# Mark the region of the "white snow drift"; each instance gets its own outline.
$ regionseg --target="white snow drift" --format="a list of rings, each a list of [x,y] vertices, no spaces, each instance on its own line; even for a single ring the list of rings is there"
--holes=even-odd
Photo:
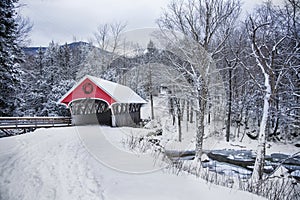
[[[107,199],[111,200],[118,199],[126,200],[141,199],[162,200],[169,199],[212,199],[232,200],[249,199],[253,200],[262,198],[248,193],[213,185],[189,175],[174,176],[167,169],[160,169],[161,165],[153,165],[154,158],[147,154],[140,155],[127,151],[121,143],[122,137],[127,134],[145,134],[144,130],[139,129],[87,126],[83,127],[56,128],[48,129],[40,129],[32,133],[13,137],[0,139],[0,200],[14,200],[18,199],[27,200],[59,199],[63,200],[70,199]]]

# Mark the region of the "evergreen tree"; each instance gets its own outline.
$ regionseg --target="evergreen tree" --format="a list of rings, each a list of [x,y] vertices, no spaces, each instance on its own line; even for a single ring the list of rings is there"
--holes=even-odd
[[[60,47],[58,52],[59,60],[59,71],[60,71],[58,75],[61,77],[61,80],[67,80],[72,79],[73,74],[74,72],[72,66],[72,57],[70,49],[67,43],[66,44]]]
[[[45,91],[43,91],[43,87],[44,79],[43,75],[44,73],[44,62],[43,64],[44,57],[44,53],[46,53],[40,47],[37,51],[36,55],[32,59],[27,59],[26,63],[30,66],[26,68],[25,78],[26,86],[27,86],[25,92],[24,90],[25,105],[24,110],[24,114],[27,116],[38,116],[42,115],[43,105],[47,98],[46,95]]]
[[[17,64],[21,62],[21,52],[20,48],[17,43],[17,28],[18,26],[15,20],[16,13],[15,10],[15,5],[17,2],[17,0],[7,0],[3,1],[0,1],[0,75],[1,79],[0,84],[1,91],[0,100],[0,116],[9,116],[13,115],[15,110],[18,103],[16,99],[17,90],[19,87],[20,79],[19,81],[20,71],[19,64]]]
[[[53,112],[55,109],[56,102],[54,102],[53,97],[53,90],[52,92],[53,87],[56,87],[61,80],[61,72],[60,68],[59,63],[61,63],[59,53],[60,46],[52,41],[49,45],[44,55],[44,57],[43,61],[44,65],[42,73],[42,78],[39,86],[41,91],[43,92],[44,100],[42,103],[42,107],[43,109],[41,113],[42,116],[45,116],[54,115]]]

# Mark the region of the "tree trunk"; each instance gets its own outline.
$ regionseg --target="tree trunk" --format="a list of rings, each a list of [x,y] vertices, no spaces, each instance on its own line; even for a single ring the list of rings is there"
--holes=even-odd
[[[191,106],[190,113],[190,117],[189,120],[190,118],[190,123],[193,123],[194,107],[193,109],[193,102],[191,99],[190,106]]]
[[[209,102],[208,114],[207,119],[207,123],[210,124],[211,122],[211,106]]]
[[[181,121],[183,121],[183,118],[185,106],[185,99],[183,99],[182,102],[181,115]]]
[[[226,128],[226,140],[228,143],[230,138],[230,134],[231,118],[231,113],[232,97],[232,70],[230,67],[229,72],[229,90],[228,107],[227,121]]]
[[[151,111],[151,118],[153,121],[154,117],[154,112],[153,97],[153,92],[152,77],[152,69],[150,68],[149,74],[150,74],[149,78],[150,92],[150,97]]]
[[[190,102],[191,101],[187,100],[187,105],[186,118],[187,116],[186,123],[186,132],[188,132],[189,121],[190,111]]]
[[[154,117],[154,108],[153,101],[153,97],[152,93],[150,93],[150,97],[151,109],[151,118],[153,121]]]
[[[274,138],[276,137],[279,126],[279,115],[280,117],[279,110],[279,101],[277,97],[276,96],[275,103],[275,109],[276,107],[274,118],[275,118],[273,122],[274,122],[273,125],[273,130],[271,134]]]
[[[190,112],[190,102],[191,101],[187,100],[187,109],[186,114],[187,120],[186,118],[187,122],[189,122]]]
[[[265,158],[266,135],[266,127],[269,114],[270,101],[271,91],[271,87],[270,83],[269,76],[263,68],[263,67],[260,68],[262,69],[265,79],[265,85],[266,89],[264,98],[263,113],[260,125],[259,136],[259,138],[257,150],[257,154],[255,162],[254,169],[252,175],[252,181],[255,183],[261,180],[263,175],[263,171]]]
[[[171,115],[172,119],[172,123],[174,127],[175,121],[175,110],[174,101],[174,97],[170,97],[169,100],[170,110],[169,111]]]
[[[206,104],[207,104],[207,87],[204,85],[202,85],[201,91],[199,90],[197,90],[197,99],[199,107],[196,112],[197,127],[196,134],[196,153],[195,158],[197,158],[200,162],[203,151],[203,147],[204,131],[204,125],[205,125],[204,121]],[[203,82],[202,84],[204,84]]]
[[[181,120],[182,115],[180,105],[180,99],[176,98],[175,103],[176,101],[177,115],[178,131],[178,141],[181,142],[182,140],[182,135],[181,122],[182,118]]]

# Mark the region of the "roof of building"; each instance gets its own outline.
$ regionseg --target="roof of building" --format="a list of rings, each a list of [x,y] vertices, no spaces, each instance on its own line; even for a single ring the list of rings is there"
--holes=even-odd
[[[95,84],[100,90],[104,92],[111,97],[111,101],[107,103],[111,104],[110,105],[114,103],[137,103],[142,104],[146,103],[146,101],[133,91],[133,90],[126,86],[113,82],[109,81],[96,77],[88,75],[85,76],[67,92],[59,101],[59,103],[68,104],[72,101],[78,99],[87,98],[91,98],[91,95],[82,94],[76,95],[73,94],[82,84],[88,80]],[[99,95],[94,94],[93,98],[97,98],[102,99]]]

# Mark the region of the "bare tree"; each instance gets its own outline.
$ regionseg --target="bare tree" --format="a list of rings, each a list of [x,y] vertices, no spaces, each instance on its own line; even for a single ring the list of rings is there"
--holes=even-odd
[[[231,33],[235,23],[240,13],[240,1],[226,0],[173,0],[164,11],[162,16],[157,21],[158,24],[162,31],[166,29],[172,32],[179,32],[191,39],[196,43],[185,49],[179,54],[186,55],[186,60],[190,61],[190,66],[176,66],[188,75],[194,89],[192,94],[196,96],[197,106],[196,118],[198,125],[196,136],[197,140],[196,149],[196,154],[197,158],[201,158],[204,133],[204,119],[207,103],[211,101],[212,91],[209,87],[211,83],[209,72],[205,70],[213,62],[203,55],[208,55],[201,50],[207,51],[214,57],[222,51],[225,42]],[[210,120],[210,110],[208,116]],[[209,104],[209,110],[212,108]],[[197,57],[198,61],[194,61]],[[200,46],[202,49],[198,50]],[[193,48],[197,49],[195,52]],[[198,52],[201,55],[197,55]],[[203,59],[202,61],[198,60]]]
[[[106,50],[108,48],[110,37],[109,39],[110,35],[109,24],[105,23],[107,24],[102,24],[97,27],[97,32],[94,33],[94,37],[95,37],[97,43],[101,49]]]
[[[257,40],[257,31],[267,25],[268,24],[261,24],[257,26],[253,20],[254,19],[250,18],[251,30],[251,36],[250,34],[252,45],[252,50],[256,58],[257,65],[259,66],[264,77],[264,83],[265,91],[263,109],[263,115],[261,121],[259,133],[259,142],[257,150],[257,156],[256,158],[254,170],[252,176],[252,180],[256,181],[260,180],[262,177],[265,157],[266,135],[266,129],[268,117],[269,115],[270,99],[272,92],[271,83],[272,85],[270,78],[271,77],[273,73],[271,69],[270,63],[266,60],[264,58],[264,54],[260,51],[262,50],[258,47]]]
[[[213,56],[219,52],[230,33],[230,31],[234,26],[234,24],[238,17],[240,12],[240,1],[228,0],[173,0],[168,6],[161,17],[157,21],[160,28],[180,32],[196,41],[206,50],[210,52]]]
[[[222,59],[224,63],[221,65],[225,66],[222,69],[224,75],[224,79],[227,83],[227,105],[228,109],[227,111],[226,132],[226,141],[229,142],[230,138],[232,119],[232,109],[234,101],[234,90],[236,90],[237,84],[235,80],[235,76],[236,77],[238,72],[237,69],[239,67],[241,60],[245,38],[243,35],[239,30],[235,30],[228,38],[224,45],[226,45],[225,46],[222,52]],[[235,123],[236,122],[242,119],[236,119]],[[242,116],[239,117],[242,118]]]
[[[111,45],[112,49],[112,52],[114,52],[120,47],[121,43],[121,35],[124,31],[127,25],[128,24],[120,22],[116,22],[112,24],[111,23],[110,27],[113,40]]]
[[[15,21],[17,26],[16,27],[16,40],[19,46],[24,47],[28,46],[29,45],[31,41],[29,35],[33,27],[33,23],[28,17],[24,17],[17,13],[16,12]],[[19,3],[17,4],[16,5],[16,9],[19,9],[27,5],[25,4]]]
[[[102,24],[97,27],[97,31],[94,34],[95,39],[97,43],[102,50],[108,50],[112,52],[114,52],[119,48],[121,47],[122,43],[122,41],[121,36],[125,29],[127,25],[126,23],[120,22],[115,22],[110,24],[108,23]]]
[[[17,29],[17,41],[20,46],[25,46],[29,45],[31,41],[29,37],[29,34],[33,27],[33,23],[31,22],[29,18],[25,18],[19,15],[16,18],[16,23],[18,24]]]
[[[166,47],[167,52],[171,52],[168,57],[169,60],[174,69],[175,69],[182,74],[190,85],[186,89],[188,90],[187,93],[192,94],[193,98],[192,98],[195,103],[195,108],[197,125],[196,130],[196,155],[195,159],[201,162],[201,158],[203,151],[203,144],[205,128],[205,120],[204,122],[206,111],[207,113],[206,107],[208,99],[208,92],[213,90],[213,85],[219,85],[214,82],[218,80],[216,73],[215,74],[216,67],[214,62],[210,55],[207,53],[205,49],[196,42],[187,38],[179,39],[181,38],[169,38],[166,36],[165,40],[168,40]],[[213,79],[215,80],[211,81]]]
[[[255,60],[256,68],[260,69],[260,74],[254,73],[253,72],[252,77],[256,82],[258,86],[263,93],[263,108],[262,117],[260,122],[259,135],[259,140],[257,150],[257,154],[252,179],[256,182],[262,179],[265,156],[265,149],[268,130],[268,121],[270,121],[271,111],[275,110],[276,119],[273,127],[277,130],[279,121],[279,116],[278,112],[284,112],[284,110],[278,110],[281,97],[280,91],[282,90],[287,98],[290,95],[284,84],[289,77],[290,72],[295,66],[299,66],[299,41],[293,32],[297,30],[292,31],[288,29],[289,21],[292,17],[291,13],[284,9],[272,5],[271,2],[266,2],[263,6],[258,9],[253,15],[248,17],[246,24],[253,58]],[[259,83],[262,77],[263,84]]]

